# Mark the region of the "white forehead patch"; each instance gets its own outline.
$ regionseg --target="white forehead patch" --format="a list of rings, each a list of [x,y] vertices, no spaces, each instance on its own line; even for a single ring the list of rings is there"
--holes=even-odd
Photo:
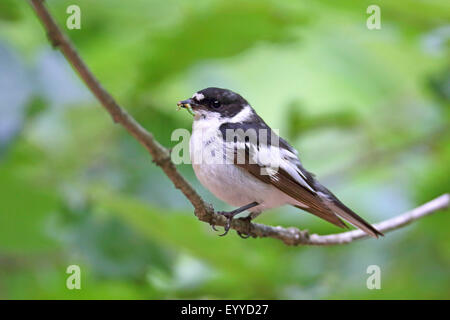
[[[191,97],[194,99],[198,101],[200,101],[204,99],[204,95],[200,93],[196,93]]]

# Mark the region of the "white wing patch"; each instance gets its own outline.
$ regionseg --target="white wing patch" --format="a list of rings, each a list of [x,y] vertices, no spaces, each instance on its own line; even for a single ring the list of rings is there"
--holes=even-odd
[[[298,154],[296,150],[294,149],[292,149],[290,150],[282,148],[284,149],[280,149],[281,151],[282,158],[287,159],[285,160],[292,163],[294,168],[303,178],[304,179],[306,179],[306,177],[297,164],[300,164],[300,162],[298,158]]]
[[[316,192],[308,183],[306,177],[299,167],[300,162],[296,154],[297,154],[296,150],[288,150],[283,148],[279,148],[275,146],[259,146],[258,150],[254,144],[247,142],[245,143],[241,142],[236,143],[226,143],[226,148],[230,150],[236,146],[239,154],[239,151],[244,152],[245,145],[248,148],[251,158],[247,160],[252,164],[258,164],[261,168],[261,173],[268,175],[274,180],[280,180],[277,174],[279,167],[287,173],[297,182],[304,187],[314,193]]]
[[[280,166],[283,169],[296,181],[303,186],[309,190],[314,193],[316,193],[316,191],[308,184],[304,175],[299,168],[288,160],[283,159]]]

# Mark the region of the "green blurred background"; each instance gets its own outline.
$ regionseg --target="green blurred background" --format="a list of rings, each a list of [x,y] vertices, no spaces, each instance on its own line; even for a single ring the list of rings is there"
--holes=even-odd
[[[369,239],[338,247],[288,247],[273,239],[241,239],[233,232],[223,238],[194,217],[191,205],[153,163],[145,150],[107,115],[73,72],[61,54],[50,47],[42,27],[26,1],[4,0],[0,1],[0,298],[79,299],[255,298],[274,299],[339,299],[450,298],[450,243],[448,210],[418,221],[379,240]],[[450,103],[450,3],[444,0],[348,1],[319,0],[315,1],[110,0],[58,1],[46,1],[60,26],[66,26],[66,7],[77,3],[81,9],[81,31],[64,28],[91,69],[117,100],[167,148],[178,143],[169,139],[174,128],[190,128],[192,119],[186,112],[175,112],[176,102],[207,86],[225,87],[241,93],[267,122],[299,149],[303,164],[352,208],[371,222],[381,221],[415,207],[450,190]],[[333,225],[288,207],[261,215],[256,221],[272,225],[295,226],[322,234],[341,231]],[[206,200],[219,209],[230,209],[198,184],[190,165],[179,165],[179,169]],[[81,266],[81,290],[66,289],[66,267],[73,264]],[[381,30],[366,29],[367,8],[372,3],[381,7]],[[381,290],[367,290],[367,266],[378,265],[381,269]]]

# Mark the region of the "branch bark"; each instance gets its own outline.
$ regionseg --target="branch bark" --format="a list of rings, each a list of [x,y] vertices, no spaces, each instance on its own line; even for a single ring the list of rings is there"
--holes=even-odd
[[[147,149],[155,163],[161,168],[177,189],[181,191],[193,206],[196,217],[201,221],[220,226],[225,226],[226,222],[224,217],[215,213],[211,205],[205,202],[185,179],[180,174],[171,160],[169,150],[156,141],[151,133],[144,128],[116,102],[114,98],[106,91],[81,58],[70,41],[57,25],[44,4],[44,0],[29,0],[32,6],[45,29],[48,37],[53,46],[59,49],[104,108],[111,116],[115,123],[122,125],[133,137]],[[302,231],[293,227],[288,228],[268,226],[263,224],[253,223],[241,219],[237,219],[232,222],[231,228],[254,237],[269,237],[281,240],[288,245],[333,245],[349,243],[358,239],[366,238],[367,234],[359,230],[355,230],[336,234],[326,235],[309,234],[306,230]],[[450,206],[450,194],[445,194],[421,206],[408,212],[375,225],[378,230],[385,233],[402,227],[416,220]]]

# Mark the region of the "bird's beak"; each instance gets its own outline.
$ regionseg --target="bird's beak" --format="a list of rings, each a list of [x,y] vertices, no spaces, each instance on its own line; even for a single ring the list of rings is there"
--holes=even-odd
[[[190,105],[191,107],[195,105],[194,101],[190,97],[190,99],[179,101],[177,104],[177,106],[185,108],[187,108],[187,105]]]
[[[193,111],[193,107],[197,106],[197,105],[191,97],[190,99],[179,101],[177,104],[178,108],[182,108],[180,107],[187,109],[188,112],[193,116],[195,116],[195,112]]]

